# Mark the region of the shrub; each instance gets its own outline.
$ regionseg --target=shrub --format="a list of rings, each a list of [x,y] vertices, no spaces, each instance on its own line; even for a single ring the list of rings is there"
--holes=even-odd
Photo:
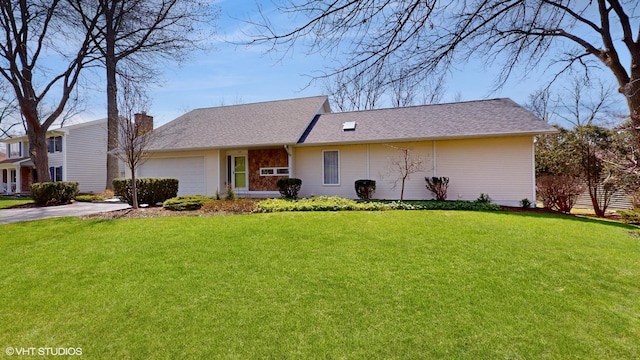
[[[425,177],[425,181],[427,182],[426,188],[433,194],[436,200],[442,201],[446,200],[447,196],[447,192],[449,183],[449,177]]]
[[[199,195],[190,195],[188,196],[180,196],[169,199],[163,202],[163,208],[174,211],[197,210],[201,208],[205,203],[215,199],[207,196]]]
[[[361,179],[355,181],[355,190],[358,198],[366,200],[371,199],[376,189],[376,180]]]
[[[569,213],[580,195],[584,192],[584,187],[580,179],[576,177],[563,175],[544,175],[536,178],[536,189],[543,203],[543,208],[554,209],[562,212]]]
[[[277,185],[279,189],[280,194],[285,198],[290,199],[296,199],[299,191],[301,187],[302,180],[297,178],[281,178],[277,180]]]
[[[79,191],[77,182],[43,182],[41,183],[35,183],[31,185],[31,195],[35,203],[39,205],[57,205],[70,203],[77,195]]]
[[[179,180],[178,179],[168,178],[137,178],[136,180],[138,201],[139,204],[148,204],[152,206],[158,203],[162,203],[168,199],[173,198],[177,196]],[[131,178],[127,179],[114,179],[113,181],[114,193],[123,201],[125,201],[131,205],[133,204],[131,189]]]
[[[636,225],[640,224],[640,209],[635,208],[637,209],[631,210],[618,210],[617,212],[620,216],[620,220],[628,224],[636,224]]]
[[[225,200],[234,200],[237,198],[235,193],[231,185],[227,185],[226,190],[225,196]],[[220,199],[219,194],[217,194],[215,198]]]
[[[91,202],[104,201],[105,199],[103,195],[91,194],[87,194],[83,195],[77,195],[75,198],[76,201],[83,202]]]
[[[476,203],[483,204],[490,204],[492,203],[492,199],[491,198],[488,194],[482,193],[481,193],[477,199],[475,201]]]
[[[530,208],[532,206],[532,202],[527,198],[525,198],[520,201],[520,206],[523,208]]]
[[[254,209],[255,200],[251,199],[239,199],[227,201],[225,200],[211,201],[207,202],[203,204],[202,210],[206,212],[219,212],[240,214],[241,213],[252,213]]]

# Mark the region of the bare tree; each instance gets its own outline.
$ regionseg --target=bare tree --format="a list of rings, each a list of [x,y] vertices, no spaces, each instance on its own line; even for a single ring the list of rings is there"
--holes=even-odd
[[[128,0],[94,0],[89,2],[93,8],[101,9],[99,24],[93,31],[93,40],[99,51],[106,73],[107,111],[109,134],[117,134],[118,116],[117,75],[126,76],[141,85],[154,82],[159,73],[158,66],[160,60],[177,61],[183,60],[187,52],[196,48],[199,41],[205,38],[197,25],[206,22],[211,22],[218,16],[210,2],[197,0],[152,0],[148,1]],[[118,176],[118,161],[114,156],[107,155],[107,174],[106,187],[112,190],[112,180]],[[116,147],[118,141],[110,135],[108,141],[108,155]]]
[[[400,153],[398,155],[390,159],[390,166],[389,170],[396,176],[392,189],[397,187],[398,182],[400,182],[401,186],[400,202],[404,200],[405,183],[409,179],[411,174],[422,172],[426,171],[426,161],[421,157],[412,153],[412,149],[391,145],[386,145]]]
[[[524,78],[531,70],[542,68],[556,74],[554,78],[567,71],[579,69],[587,76],[596,69],[606,69],[617,82],[619,92],[625,96],[632,122],[636,129],[640,129],[640,28],[637,15],[640,10],[640,2],[613,0],[584,1],[572,0],[482,0],[460,1],[416,0],[405,1],[347,0],[288,0],[278,7],[281,12],[290,16],[291,21],[275,24],[261,11],[261,18],[252,22],[256,27],[251,44],[270,44],[273,49],[291,49],[298,44],[307,47],[309,53],[341,53],[345,59],[340,65],[323,72],[326,77],[356,69],[355,77],[385,73],[384,69],[403,68],[403,76],[421,79],[432,74],[447,70],[472,57],[483,57],[489,66],[498,61],[502,69],[495,85],[499,87],[517,72]]]
[[[136,172],[139,166],[143,164],[148,158],[148,149],[153,138],[152,125],[145,123],[146,109],[148,105],[148,101],[144,93],[142,88],[135,87],[129,79],[122,78],[120,87],[119,106],[121,116],[118,119],[116,134],[112,137],[117,140],[115,146],[111,151],[112,155],[126,164],[131,175],[132,206],[135,210],[139,207],[137,195]]]
[[[336,106],[340,111],[346,111],[369,110],[379,108],[382,104],[382,97],[386,90],[385,81],[384,77],[367,75],[362,77],[352,78],[346,73],[337,74],[331,81],[325,81],[325,89],[331,96],[332,104]]]
[[[0,138],[8,138],[12,137],[15,128],[23,124],[20,118],[17,105],[14,97],[12,97],[8,91],[12,91],[6,87],[6,82],[0,81]]]
[[[90,56],[92,48],[91,38],[88,33],[79,33],[76,28],[94,29],[97,22],[97,15],[86,11],[87,16],[81,18],[75,14],[83,8],[83,1],[61,0],[17,0],[15,1],[0,1],[0,35],[3,39],[0,43],[0,74],[12,89],[26,127],[29,144],[29,155],[35,166],[40,181],[50,181],[47,151],[46,133],[49,128],[63,113],[77,83],[81,72],[94,59]],[[40,63],[48,60],[50,66],[52,56],[57,56],[57,60],[64,64],[57,70],[44,66]]]
[[[557,89],[546,87],[537,91],[529,96],[529,101],[525,106],[537,116],[551,123],[558,123],[563,122],[574,127],[593,125],[608,126],[614,126],[622,120],[620,116],[615,114],[612,96],[613,89],[600,81],[590,82],[574,75],[566,86],[561,86]]]

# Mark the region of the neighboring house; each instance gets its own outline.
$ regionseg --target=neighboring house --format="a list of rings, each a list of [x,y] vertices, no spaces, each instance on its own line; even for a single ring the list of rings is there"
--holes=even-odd
[[[103,119],[59,128],[47,131],[49,169],[52,181],[75,181],[79,183],[79,191],[84,192],[104,192],[106,181],[106,158],[107,140],[106,119]],[[6,145],[7,159],[0,161],[0,170],[3,186],[0,191],[11,194],[16,193],[26,193],[30,191],[30,185],[38,180],[34,165],[28,154],[29,145],[27,136],[1,140]]]
[[[445,176],[450,178],[449,199],[474,200],[482,193],[488,194],[498,204],[517,206],[522,199],[535,200],[534,135],[557,131],[510,99],[499,99],[365,111],[332,113],[326,96],[314,97],[193,110],[155,130],[155,140],[150,148],[151,158],[139,168],[139,176],[158,176],[179,178],[179,195],[223,193],[228,185],[241,195],[254,197],[278,196],[276,182],[278,178],[291,176],[302,179],[301,196],[337,195],[355,199],[354,182],[359,179],[377,180],[375,198],[398,199],[400,195],[398,173],[391,164],[402,156],[402,149],[408,149],[412,161],[421,163],[420,171],[409,176],[405,188],[405,199],[429,199],[433,197],[426,188],[424,177]]]

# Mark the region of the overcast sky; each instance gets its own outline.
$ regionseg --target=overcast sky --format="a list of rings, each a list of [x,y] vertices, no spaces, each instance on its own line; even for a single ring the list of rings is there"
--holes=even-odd
[[[217,2],[221,12],[216,31],[220,39],[211,39],[212,50],[193,52],[188,60],[180,65],[168,64],[163,68],[164,74],[161,85],[150,90],[151,105],[148,112],[155,118],[156,126],[163,124],[190,110],[198,108],[320,95],[325,94],[322,84],[318,83],[309,85],[310,75],[323,68],[330,59],[319,56],[307,56],[302,47],[283,57],[277,54],[264,54],[265,48],[236,46],[223,41],[221,39],[238,39],[248,25],[241,20],[256,16],[255,0],[225,0]],[[521,104],[526,103],[527,97],[541,86],[548,77],[543,74],[534,74],[524,81],[513,79],[497,92],[491,92],[499,68],[485,67],[480,61],[460,65],[448,76],[443,102],[503,97],[509,97]],[[71,121],[77,123],[106,117],[105,95],[102,91],[90,92],[86,111]],[[278,21],[280,15],[270,11],[271,1],[263,1],[264,10],[273,17],[271,21]]]

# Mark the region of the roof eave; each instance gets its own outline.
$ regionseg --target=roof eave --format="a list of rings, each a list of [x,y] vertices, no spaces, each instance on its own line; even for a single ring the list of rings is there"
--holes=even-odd
[[[493,133],[480,134],[458,135],[444,136],[422,137],[400,138],[391,138],[362,140],[344,141],[312,142],[299,143],[295,146],[307,146],[330,145],[364,144],[371,143],[403,142],[429,141],[448,140],[458,140],[484,138],[504,137],[519,136],[534,136],[549,133],[558,133],[557,129],[549,129],[545,130],[540,130],[521,132]]]

